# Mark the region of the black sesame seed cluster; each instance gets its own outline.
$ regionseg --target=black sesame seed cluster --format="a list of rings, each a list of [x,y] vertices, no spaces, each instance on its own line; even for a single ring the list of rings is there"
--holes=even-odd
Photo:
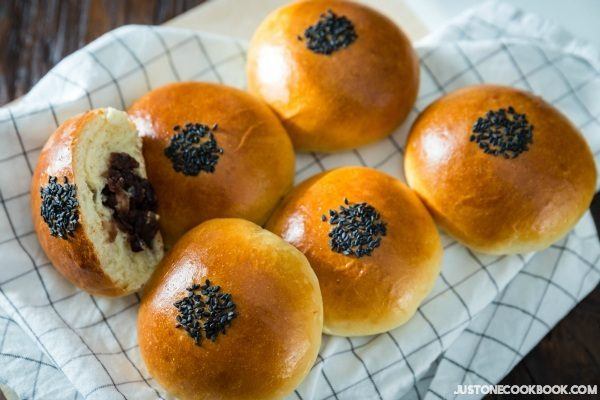
[[[126,153],[110,153],[109,166],[107,173],[107,181],[102,191],[102,204],[112,210],[112,217],[118,228],[127,235],[131,250],[136,253],[143,250],[144,246],[153,249],[153,240],[158,230],[157,199],[153,188],[148,180],[139,176],[136,170],[139,166],[139,162]]]
[[[49,176],[48,184],[40,188],[40,193],[42,201],[41,206],[41,216],[49,228],[52,236],[59,237],[66,240],[73,236],[79,221],[78,203],[76,186],[68,182],[68,178],[64,176],[64,184],[59,184],[56,176]]]
[[[344,199],[345,206],[340,206],[339,211],[333,210],[329,210],[329,223],[332,227],[329,233],[329,244],[332,250],[343,255],[359,257],[370,256],[375,249],[380,246],[382,237],[386,236],[387,230],[386,223],[382,220],[379,212],[372,206],[365,202],[361,203],[350,203],[348,199]],[[327,223],[327,215],[322,215],[322,221]]]
[[[164,154],[171,160],[174,170],[189,176],[196,176],[202,171],[209,173],[213,173],[220,156],[223,154],[223,149],[219,147],[213,133],[219,128],[217,124],[213,125],[212,128],[206,125],[197,123],[188,123],[182,128],[178,125],[173,128],[176,133],[171,139],[169,146],[164,150]]]
[[[230,326],[233,319],[237,317],[236,305],[233,301],[230,293],[221,293],[221,287],[217,285],[212,285],[208,278],[204,285],[194,284],[186,289],[189,295],[173,304],[180,311],[176,319],[177,321],[176,328],[183,328],[199,347],[202,343],[203,337],[214,342],[220,333],[225,335],[227,330]]]
[[[336,51],[347,47],[353,43],[358,37],[353,24],[347,17],[336,15],[331,9],[320,15],[319,21],[315,24],[307,28],[304,33],[307,48],[314,52],[319,54],[330,55]],[[303,40],[303,36],[298,36],[298,40]]]
[[[525,151],[529,150],[529,145],[533,144],[533,132],[534,126],[529,123],[525,114],[518,114],[511,105],[507,109],[501,108],[496,111],[489,110],[484,117],[480,117],[473,126],[470,141],[478,144],[479,148],[483,150],[486,154],[490,154],[494,156],[501,156],[507,159],[515,158]]]

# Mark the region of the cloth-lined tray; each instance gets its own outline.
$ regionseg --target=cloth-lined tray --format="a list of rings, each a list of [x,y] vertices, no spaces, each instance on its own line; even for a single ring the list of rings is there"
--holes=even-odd
[[[245,43],[233,39],[170,28],[130,26],[114,30],[61,62],[17,105],[0,109],[0,303],[0,380],[15,388],[23,398],[153,399],[167,396],[146,371],[138,352],[135,324],[139,295],[118,299],[97,298],[75,288],[54,270],[41,250],[32,229],[29,206],[29,181],[42,145],[56,126],[71,116],[91,108],[110,106],[124,109],[144,93],[163,84],[180,80],[199,80],[220,82],[244,88]],[[325,336],[319,358],[306,380],[289,398],[312,399],[348,399],[451,398],[458,383],[496,383],[581,299],[597,285],[599,278],[600,244],[589,212],[568,236],[544,251],[536,254],[497,257],[476,254],[443,235],[445,251],[442,273],[431,293],[408,324],[382,335],[350,339]],[[367,165],[402,178],[403,147],[410,124],[429,102],[456,88],[482,82],[507,84],[537,93],[560,109],[580,128],[599,161],[600,149],[600,56],[594,48],[571,37],[548,22],[500,3],[490,3],[467,13],[415,45],[421,59],[421,85],[418,100],[407,122],[388,138],[369,146],[338,154],[297,154],[296,181],[300,181],[321,171],[343,165]]]

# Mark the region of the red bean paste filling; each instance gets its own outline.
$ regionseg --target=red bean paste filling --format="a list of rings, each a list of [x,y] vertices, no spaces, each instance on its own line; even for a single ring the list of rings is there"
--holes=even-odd
[[[145,247],[153,249],[153,239],[158,231],[157,202],[155,192],[149,181],[138,174],[139,163],[132,157],[126,153],[111,153],[109,161],[109,168],[106,174],[107,183],[102,191],[102,204],[112,210],[112,217],[118,228],[127,235],[132,252],[141,252]]]

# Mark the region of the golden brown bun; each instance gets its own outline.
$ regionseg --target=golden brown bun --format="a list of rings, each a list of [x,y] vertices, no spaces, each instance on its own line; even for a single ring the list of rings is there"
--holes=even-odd
[[[568,119],[541,98],[514,88],[490,85],[481,85],[461,89],[445,96],[430,105],[414,123],[407,143],[405,159],[405,173],[410,186],[419,194],[443,229],[467,246],[484,253],[497,254],[523,253],[543,249],[566,234],[588,208],[594,192],[596,173],[593,157],[589,148],[582,136]],[[486,154],[470,139],[473,124],[490,110],[496,111],[511,106],[519,113],[525,114],[530,124],[534,126],[532,143],[528,150],[511,159]]]
[[[405,120],[415,101],[418,89],[419,76],[418,59],[406,35],[389,19],[371,8],[352,2],[336,0],[310,0],[295,2],[274,11],[264,20],[255,33],[248,51],[247,74],[249,90],[265,100],[276,111],[291,137],[296,149],[303,151],[334,151],[357,147],[387,136]],[[329,55],[317,54],[307,48],[305,40],[298,40],[309,26],[314,25],[329,8],[337,15],[347,17],[354,25],[358,37],[352,44]]]
[[[291,192],[269,220],[267,228],[295,246],[306,255],[319,280],[324,304],[324,332],[335,335],[352,336],[376,334],[395,328],[408,320],[431,289],[439,273],[442,251],[439,235],[431,217],[416,195],[401,182],[388,175],[369,168],[357,167],[345,167],[319,174],[302,183]],[[352,203],[367,202],[376,209],[387,224],[387,234],[382,238],[380,247],[376,248],[370,256],[356,257],[343,255],[332,250],[329,245],[330,223],[322,221],[322,215],[329,215],[329,210],[337,210],[346,197]]]
[[[105,175],[109,165],[109,155],[113,152],[124,152],[138,161],[139,165],[136,174],[145,177],[140,140],[126,113],[109,108],[92,110],[69,119],[52,134],[43,148],[33,175],[31,185],[31,205],[33,224],[42,248],[56,269],[75,285],[91,293],[108,296],[120,296],[138,290],[147,280],[163,254],[160,234],[156,233],[150,249],[145,246],[139,251],[133,252],[126,233],[121,232],[116,226],[110,210],[101,203],[100,194],[107,181]],[[41,215],[42,200],[39,189],[48,186],[50,177],[64,188],[64,178],[75,188],[76,195],[72,200],[77,202],[76,210],[78,221],[71,237],[67,235],[65,239],[51,235],[51,230]],[[65,208],[50,212],[45,204],[46,214],[57,216],[65,212]],[[55,204],[63,204],[57,197],[53,197]]]
[[[147,287],[141,303],[138,319],[138,336],[141,353],[152,376],[172,394],[183,400],[192,399],[280,399],[293,390],[310,370],[320,348],[322,321],[322,301],[317,280],[305,256],[275,235],[250,222],[239,219],[215,219],[201,224],[182,237],[160,265]],[[178,310],[172,304],[187,295],[186,288],[195,283],[202,283],[207,279],[221,287],[223,292],[230,293],[239,313],[225,335],[218,336],[215,342],[205,340],[197,347],[184,330],[175,328]]]
[[[40,212],[41,200],[39,187],[47,185],[49,176],[67,177],[70,183],[75,181],[71,162],[61,162],[61,160],[71,160],[73,156],[74,141],[84,125],[94,117],[94,112],[88,112],[72,118],[63,123],[48,140],[42,151],[32,178],[31,187],[31,204],[33,223],[40,245],[56,269],[65,277],[75,285],[91,293],[109,296],[117,296],[123,294],[123,289],[118,287],[103,271],[92,243],[80,226],[75,230],[73,237],[67,240],[51,236],[48,226],[41,217]],[[84,215],[79,215],[79,225],[85,224]]]
[[[143,148],[148,170],[149,179],[157,192],[161,230],[166,244],[171,245],[188,230],[206,220],[219,217],[240,217],[259,224],[264,223],[273,209],[293,184],[295,155],[289,138],[281,124],[268,107],[248,94],[236,89],[216,84],[193,82],[166,85],[152,91],[137,101],[129,111],[143,138]],[[174,170],[170,159],[166,157],[164,152],[175,132],[173,127],[188,123],[219,124],[215,135],[218,145],[224,150],[213,173],[201,172],[196,176],[188,176]]]

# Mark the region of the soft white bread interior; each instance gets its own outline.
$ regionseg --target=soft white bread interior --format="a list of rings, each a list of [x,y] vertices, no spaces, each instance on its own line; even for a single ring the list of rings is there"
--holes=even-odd
[[[132,251],[126,234],[114,225],[111,209],[102,204],[103,198],[101,193],[106,183],[106,173],[109,167],[109,161],[112,153],[127,153],[139,163],[138,173],[142,178],[146,178],[146,171],[142,151],[142,145],[135,126],[129,119],[126,113],[112,108],[105,108],[85,124],[73,151],[74,175],[78,193],[81,215],[85,222],[82,226],[87,236],[93,244],[97,256],[104,272],[116,285],[128,292],[138,290],[148,279],[163,255],[163,246],[160,232],[153,238],[153,247],[137,252]]]

